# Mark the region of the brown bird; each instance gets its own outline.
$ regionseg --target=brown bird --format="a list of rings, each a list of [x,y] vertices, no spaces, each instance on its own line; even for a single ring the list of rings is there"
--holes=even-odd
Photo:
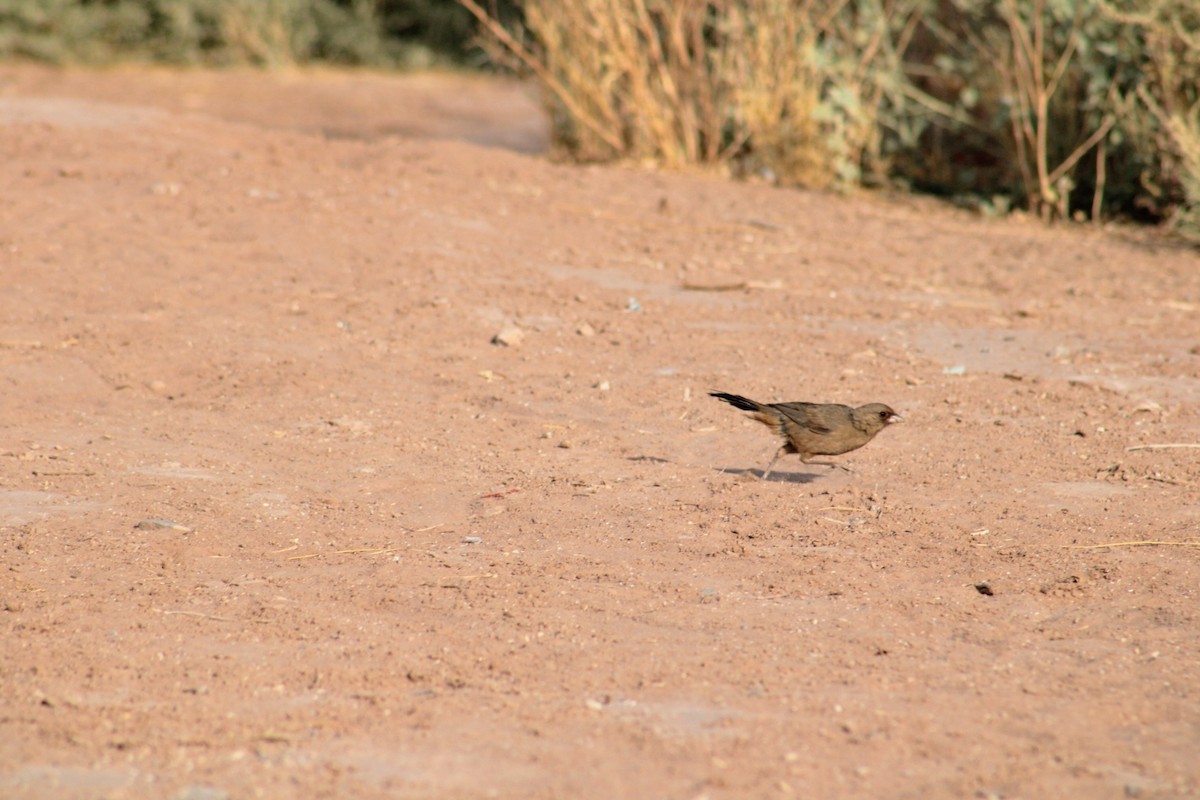
[[[764,404],[736,395],[713,391],[711,395],[739,409],[752,412],[752,418],[766,425],[786,440],[768,465],[762,476],[765,481],[779,457],[789,453],[798,453],[803,464],[814,463],[832,467],[841,465],[825,462],[810,462],[814,455],[839,455],[859,448],[871,441],[878,432],[888,425],[903,420],[889,406],[879,403],[872,403],[855,408],[840,404],[819,404],[804,402],[795,402]]]

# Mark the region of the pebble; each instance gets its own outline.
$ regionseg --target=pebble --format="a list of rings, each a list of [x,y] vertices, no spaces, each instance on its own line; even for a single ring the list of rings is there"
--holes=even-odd
[[[478,544],[482,542],[482,538],[477,536],[467,536],[463,538],[463,542],[469,544]]]
[[[525,333],[518,327],[514,325],[507,325],[492,337],[491,343],[508,347],[515,347],[519,346],[525,337]]]

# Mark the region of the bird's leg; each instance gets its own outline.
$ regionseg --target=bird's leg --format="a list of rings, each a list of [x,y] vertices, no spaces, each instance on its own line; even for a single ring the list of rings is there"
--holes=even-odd
[[[780,457],[790,452],[794,452],[791,448],[789,444],[784,444],[778,449],[763,473],[761,479],[766,481],[773,467]]]

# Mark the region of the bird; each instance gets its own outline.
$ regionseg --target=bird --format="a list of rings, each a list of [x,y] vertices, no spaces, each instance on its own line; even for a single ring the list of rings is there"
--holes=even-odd
[[[805,402],[761,403],[739,395],[710,391],[710,395],[739,409],[751,412],[752,418],[766,425],[785,440],[763,472],[762,479],[766,480],[775,464],[781,456],[791,453],[799,454],[802,463],[847,468],[842,465],[829,462],[813,462],[811,457],[819,455],[830,456],[843,454],[866,445],[886,426],[903,420],[891,407],[881,403],[871,403],[854,408],[841,404],[822,404]]]

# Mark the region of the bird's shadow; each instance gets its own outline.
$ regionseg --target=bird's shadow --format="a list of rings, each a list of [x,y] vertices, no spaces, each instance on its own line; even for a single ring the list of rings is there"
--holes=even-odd
[[[820,473],[800,472],[786,472],[774,470],[766,480],[768,482],[783,482],[803,484],[811,483],[823,477]],[[723,467],[725,468],[715,468],[719,473],[734,475],[740,477],[752,477],[762,480],[763,469]]]

